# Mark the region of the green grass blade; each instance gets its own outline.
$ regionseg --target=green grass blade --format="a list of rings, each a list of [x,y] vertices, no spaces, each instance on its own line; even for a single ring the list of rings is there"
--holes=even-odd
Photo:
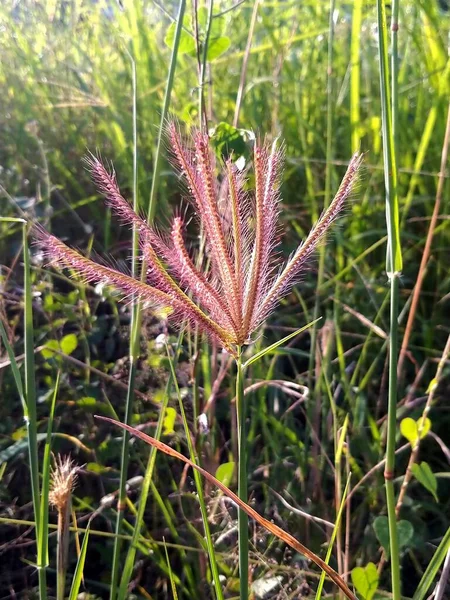
[[[133,535],[131,543],[127,553],[118,591],[118,600],[125,600],[128,593],[128,587],[132,574],[139,540],[144,521],[145,510],[153,476],[153,472],[157,455],[153,448],[148,459],[140,496],[139,501],[139,507],[137,513],[133,530]],[[173,377],[171,373],[166,388],[155,433],[155,438],[159,440],[163,430],[164,419],[173,383]],[[182,334],[180,334],[177,344],[177,351],[181,347],[182,339]]]
[[[48,566],[48,499],[50,483],[50,467],[51,443],[53,424],[57,395],[59,390],[60,376],[60,371],[58,371],[53,394],[48,421],[46,442],[45,443],[42,472],[41,502],[40,511],[40,518],[41,528],[38,535],[38,558],[37,562],[38,568],[43,569]]]
[[[71,587],[69,596],[69,600],[77,600],[81,583],[82,581],[84,568],[86,557],[89,538],[90,528],[90,520],[87,526],[82,545],[80,555],[79,555],[74,575]]]
[[[208,513],[204,497],[202,481],[200,474],[194,469],[194,477],[202,519],[206,541],[206,545],[214,584],[214,588],[215,594],[218,600],[223,600],[222,584],[220,580],[216,557],[209,524]],[[168,347],[166,346],[168,358],[169,358],[170,371],[179,403],[180,410],[190,457],[191,461],[195,464],[199,464],[198,463],[183,403],[176,377],[175,366]]]
[[[421,579],[412,599],[415,600],[424,600],[433,581],[436,576],[441,565],[445,559],[447,553],[450,548],[450,528],[449,528],[440,543],[428,565],[426,570]]]
[[[167,546],[164,539],[164,547],[166,558],[168,568],[169,572],[169,576],[171,587],[172,593],[174,600],[178,600],[178,596],[176,586],[173,575],[170,563],[167,547]]]
[[[353,4],[352,25],[350,56],[351,69],[350,76],[350,118],[352,141],[352,152],[356,152],[360,148],[361,132],[360,97],[360,56],[361,36],[362,14],[362,0],[354,0]]]
[[[43,525],[41,520],[40,499],[37,433],[36,391],[35,370],[34,333],[32,297],[30,257],[28,243],[28,227],[24,223],[23,228],[24,283],[24,322],[25,370],[25,397],[27,409],[27,413],[25,417],[28,437],[28,445],[33,506],[36,522],[36,539],[39,540]],[[39,581],[39,591],[41,600],[45,600],[47,596],[46,583],[46,569],[38,569]]]
[[[110,600],[115,600],[117,592],[117,584],[119,577],[120,553],[122,542],[120,536],[125,507],[127,477],[129,457],[129,435],[124,435],[122,441],[119,492],[115,531],[116,535],[114,544],[111,577]],[[141,314],[140,304],[133,302],[131,320],[130,348],[129,346],[130,367],[125,407],[125,414],[124,419],[126,423],[130,423],[133,409],[137,361],[139,354],[139,349]],[[137,87],[136,64],[131,54],[127,52],[131,65],[132,72],[133,138],[133,210],[138,213],[137,174]],[[132,272],[135,277],[138,269],[138,233],[135,226],[133,226],[132,239]]]
[[[147,221],[152,222],[156,208],[156,195],[158,190],[161,165],[161,154],[164,132],[164,127],[167,119],[170,103],[178,56],[178,52],[182,28],[183,30],[183,21],[186,5],[186,0],[180,0],[178,10],[177,21],[174,38],[170,64],[161,115],[157,146],[154,162],[154,168],[150,196],[147,211]]]
[[[259,360],[266,355],[272,353],[280,346],[286,343],[296,336],[317,323],[323,317],[319,317],[309,323],[303,327],[293,332],[282,339],[276,342],[260,351],[255,354],[242,365],[242,368],[245,370],[249,366]]]
[[[328,547],[325,559],[325,563],[328,564],[330,559],[337,533],[339,529],[342,516],[345,505],[351,477],[351,474],[349,474],[339,508],[337,516]],[[326,572],[322,571],[315,597],[316,600],[320,600],[322,593],[323,587],[325,580],[325,573]]]
[[[0,333],[9,358],[14,379],[18,393],[20,397],[24,413],[24,418],[27,419],[28,417],[28,410],[24,393],[22,379],[19,368],[16,361],[13,349],[8,339],[7,333],[4,324],[0,319]]]

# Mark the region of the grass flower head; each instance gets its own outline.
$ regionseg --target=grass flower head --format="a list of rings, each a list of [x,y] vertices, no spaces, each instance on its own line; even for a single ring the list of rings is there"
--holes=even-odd
[[[355,153],[335,197],[314,226],[307,237],[285,263],[281,263],[276,248],[278,241],[278,218],[280,198],[280,178],[284,152],[277,144],[255,143],[253,158],[255,185],[254,195],[250,195],[245,188],[245,176],[229,158],[224,164],[224,185],[218,186],[215,162],[207,134],[196,131],[191,148],[184,143],[175,125],[171,124],[168,129],[170,145],[175,162],[186,182],[191,200],[205,236],[208,267],[199,268],[197,259],[188,251],[183,237],[184,219],[180,216],[173,217],[170,234],[161,235],[134,211],[121,194],[113,171],[108,171],[97,157],[89,156],[87,163],[97,187],[106,198],[107,203],[123,222],[134,226],[139,233],[145,276],[139,279],[87,259],[41,228],[36,231],[45,253],[52,264],[71,269],[90,282],[107,284],[125,296],[145,302],[155,309],[168,309],[174,323],[189,321],[236,357],[243,345],[250,343],[252,335],[299,279],[307,263],[354,190],[363,156]]]

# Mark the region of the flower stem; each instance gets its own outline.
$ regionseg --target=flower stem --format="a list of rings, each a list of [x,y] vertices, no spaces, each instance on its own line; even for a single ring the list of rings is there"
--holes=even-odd
[[[246,420],[246,410],[244,390],[244,371],[241,358],[241,349],[239,349],[236,361],[237,368],[236,385],[236,399],[238,442],[238,497],[247,504],[248,496],[247,461]],[[238,536],[239,558],[240,594],[240,600],[247,600],[248,596],[248,515],[243,511],[239,509],[238,518]]]
[[[402,268],[402,259],[400,237],[397,179],[397,130],[396,126],[398,105],[398,87],[397,78],[398,60],[397,51],[398,1],[394,1],[392,21],[393,25],[392,62],[392,79],[389,78],[389,64],[388,53],[386,8],[384,0],[377,0],[380,71],[380,89],[382,112],[383,157],[385,176],[386,206],[386,215],[388,238],[386,269],[390,282],[390,320],[388,406],[386,460],[384,475],[386,491],[386,502],[388,515],[391,564],[392,600],[401,600],[400,565],[396,516],[395,508],[396,504],[394,487],[397,404],[398,323],[399,279]]]

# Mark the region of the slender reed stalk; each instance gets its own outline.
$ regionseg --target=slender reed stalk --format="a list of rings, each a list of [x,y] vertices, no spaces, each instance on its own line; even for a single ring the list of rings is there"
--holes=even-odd
[[[233,120],[233,126],[237,128],[239,121],[239,115],[244,92],[248,63],[256,21],[260,0],[255,0],[253,7],[252,15],[249,29],[245,51],[243,59],[239,84],[236,98],[235,109]]]
[[[388,58],[386,9],[384,0],[377,0],[380,71],[380,88],[382,112],[382,129],[386,200],[386,215],[388,238],[386,269],[390,282],[390,320],[389,353],[388,412],[386,458],[386,462],[384,471],[388,517],[391,564],[391,575],[393,600],[400,600],[401,595],[400,580],[400,566],[395,507],[396,503],[394,486],[397,392],[398,328],[399,278],[402,267],[398,206],[396,137],[397,129],[393,129],[393,115],[397,115],[397,65],[398,61],[396,37],[398,18],[398,1],[394,0],[392,16],[394,38],[392,60],[392,99],[395,104],[391,106],[391,95]]]
[[[149,203],[147,209],[147,222],[152,223],[156,208],[156,195],[158,190],[161,167],[162,151],[162,145],[164,134],[164,125],[167,119],[171,98],[178,57],[178,52],[186,5],[186,0],[180,0],[178,10],[174,39],[166,85],[163,103],[156,151],[154,159],[154,164],[152,182]]]
[[[205,99],[204,88],[206,81],[206,72],[209,43],[213,17],[213,10],[214,0],[208,0],[208,10],[205,35],[205,38],[203,42],[202,54],[200,63],[199,80],[199,113],[200,129],[206,131],[207,129],[208,122],[205,105]]]
[[[246,503],[248,502],[248,483],[247,460],[246,417],[246,401],[244,391],[244,372],[241,355],[241,349],[239,349],[236,361],[237,372],[236,375],[236,401],[238,444],[238,495],[241,500]],[[238,538],[239,556],[240,600],[246,600],[248,599],[249,567],[248,554],[249,550],[248,539],[248,515],[240,508],[238,515]]]

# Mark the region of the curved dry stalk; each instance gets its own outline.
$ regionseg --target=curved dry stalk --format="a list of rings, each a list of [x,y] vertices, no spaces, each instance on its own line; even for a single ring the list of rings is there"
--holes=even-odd
[[[194,464],[191,460],[162,442],[132,427],[107,417],[95,415],[95,417],[104,421],[109,422],[126,430],[131,434],[137,437],[166,454],[178,459],[195,469],[218,488],[245,512],[248,516],[252,518],[268,531],[280,539],[295,550],[309,559],[325,572],[328,576],[341,590],[346,595],[349,600],[358,600],[356,596],[350,589],[341,576],[328,565],[323,560],[288,533],[273,523],[263,517],[249,505],[244,502],[228,488],[207,471],[198,465]]]

